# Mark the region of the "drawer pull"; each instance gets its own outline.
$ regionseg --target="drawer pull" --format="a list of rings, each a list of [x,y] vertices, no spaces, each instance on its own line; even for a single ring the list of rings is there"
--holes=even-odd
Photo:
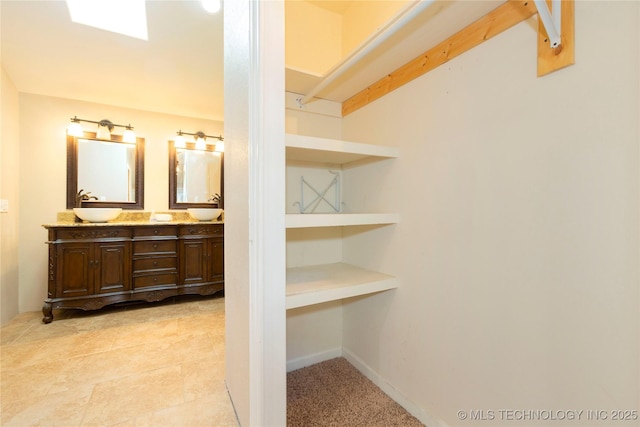
[[[157,249],[158,248],[158,244],[156,243],[154,243],[153,246],[154,249]]]
[[[157,260],[156,262],[155,260],[153,263],[154,266],[157,266],[158,264]]]
[[[155,229],[154,231],[154,235],[157,235],[159,232],[159,230]]]

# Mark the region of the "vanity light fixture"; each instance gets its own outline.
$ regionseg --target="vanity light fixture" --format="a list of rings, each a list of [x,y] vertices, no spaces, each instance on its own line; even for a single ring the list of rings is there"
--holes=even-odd
[[[136,141],[136,136],[131,125],[127,125],[125,130],[123,133],[123,142],[128,143],[135,143]]]
[[[67,128],[67,132],[70,136],[81,137],[83,134],[83,129],[80,123],[80,120],[75,117],[71,119],[71,123],[69,124]]]
[[[198,131],[195,136],[195,140],[196,148],[202,150],[206,149],[206,137],[204,133],[200,131]]]
[[[111,131],[114,127],[109,120],[102,120],[98,123],[98,127],[96,137],[99,139],[106,140],[110,140],[111,138]]]
[[[193,133],[184,132],[180,130],[177,132],[177,136],[174,142],[175,146],[179,148],[185,148],[185,140],[184,135],[194,136],[195,145],[196,149],[205,150],[207,145],[215,145],[215,151],[220,152],[224,152],[224,144],[222,135],[216,136],[205,135],[204,132],[200,131]],[[207,138],[211,138],[219,140],[219,142],[212,144],[207,143],[206,140]]]
[[[136,136],[131,125],[121,125],[112,123],[110,120],[104,119],[100,121],[96,121],[77,118],[75,115],[71,120],[71,122],[67,128],[67,132],[69,135],[79,137],[83,136],[83,129],[80,122],[85,122],[97,124],[98,126],[96,138],[106,140],[111,140],[111,133],[115,127],[120,127],[125,128],[122,139],[126,143],[136,143]]]
[[[185,148],[186,146],[185,139],[180,130],[177,134],[177,136],[175,139],[174,144],[176,148]]]

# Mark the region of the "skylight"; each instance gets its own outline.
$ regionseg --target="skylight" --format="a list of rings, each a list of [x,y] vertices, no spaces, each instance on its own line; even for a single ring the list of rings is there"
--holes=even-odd
[[[147,22],[146,15],[145,0],[66,0],[70,15],[73,22],[109,31],[144,40],[148,40]]]
[[[213,14],[219,12],[221,8],[221,0],[202,0],[201,3],[206,12]]]

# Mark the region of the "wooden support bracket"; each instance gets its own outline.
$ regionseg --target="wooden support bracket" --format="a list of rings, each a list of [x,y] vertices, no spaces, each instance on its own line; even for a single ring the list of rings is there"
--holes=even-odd
[[[342,105],[342,113],[344,117],[416,78],[430,71],[532,16],[536,13],[536,8],[532,0],[509,0],[478,20],[421,55],[345,101]]]
[[[537,10],[533,0],[508,0],[491,12],[408,63],[402,66],[353,96],[342,103],[342,115],[346,116],[403,85],[443,64],[521,22],[536,14]],[[542,76],[574,63],[574,0],[561,0],[561,44],[555,48],[551,47],[542,20],[538,19],[538,76]],[[546,1],[551,8],[551,0]]]
[[[561,0],[561,20],[560,24],[561,32],[560,37],[561,41],[559,46],[555,48],[550,46],[547,32],[541,19],[538,20],[538,52],[537,75],[540,77],[575,63],[575,22],[574,13],[575,7],[574,0]],[[547,0],[547,4],[551,7],[551,2]],[[555,12],[551,10],[552,15]]]

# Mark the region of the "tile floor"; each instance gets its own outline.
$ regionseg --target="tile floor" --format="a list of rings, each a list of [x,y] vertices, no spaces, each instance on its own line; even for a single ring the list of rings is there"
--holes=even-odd
[[[140,304],[107,308],[97,312],[55,310],[53,323],[46,325],[41,322],[42,314],[38,312],[22,313],[1,329],[0,379],[1,425],[5,427],[16,426],[101,426],[136,427],[140,426],[221,427],[238,425],[224,382],[224,298],[187,297],[154,304]]]

